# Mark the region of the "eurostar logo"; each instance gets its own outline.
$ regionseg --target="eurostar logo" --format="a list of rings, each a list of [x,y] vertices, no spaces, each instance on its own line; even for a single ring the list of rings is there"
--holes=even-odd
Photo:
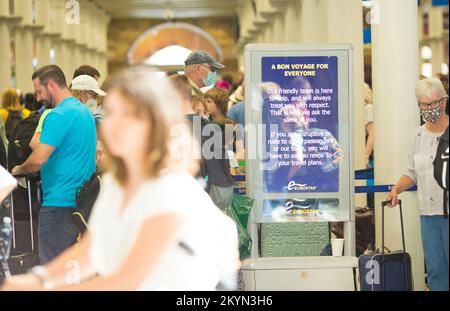
[[[294,202],[292,201],[288,201],[285,205],[285,206],[287,210],[300,209],[307,209],[311,208],[311,205],[302,205],[294,204]]]
[[[307,191],[312,191],[317,189],[317,186],[309,186],[306,184],[298,184],[294,181],[292,181],[288,183],[288,184],[285,188],[290,191],[294,190]]]
[[[285,205],[287,215],[305,215],[310,214],[308,215],[320,213],[317,209],[313,208],[313,205],[309,202],[298,202],[301,204],[296,204],[292,201],[288,201]]]

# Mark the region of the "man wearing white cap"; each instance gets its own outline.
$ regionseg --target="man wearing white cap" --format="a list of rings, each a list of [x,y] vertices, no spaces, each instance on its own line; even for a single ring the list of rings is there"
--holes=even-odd
[[[76,77],[72,80],[71,87],[72,95],[85,104],[89,109],[93,115],[97,123],[102,121],[103,112],[100,106],[98,106],[97,99],[100,96],[105,96],[108,94],[100,89],[97,81],[92,77],[88,75],[81,75]]]
[[[72,80],[71,85],[71,94],[86,105],[93,115],[97,125],[102,121],[103,117],[103,112],[102,108],[98,104],[97,99],[99,96],[103,97],[107,95],[107,93],[100,89],[97,80],[92,77],[88,75],[79,75]],[[96,164],[98,165],[102,162],[104,149],[100,141],[97,141],[96,152]]]

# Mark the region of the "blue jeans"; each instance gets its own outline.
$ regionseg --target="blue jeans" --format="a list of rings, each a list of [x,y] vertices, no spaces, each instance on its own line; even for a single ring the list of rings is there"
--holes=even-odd
[[[43,207],[40,209],[38,232],[38,244],[40,264],[44,265],[56,257],[76,242],[78,231],[72,220],[72,216],[73,208],[61,207]]]
[[[428,284],[431,291],[449,291],[449,219],[446,219],[442,216],[421,216],[421,232],[427,271],[428,277]]]

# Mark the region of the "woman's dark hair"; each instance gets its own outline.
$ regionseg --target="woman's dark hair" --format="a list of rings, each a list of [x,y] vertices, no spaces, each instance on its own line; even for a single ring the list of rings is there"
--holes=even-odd
[[[222,79],[230,83],[231,86],[233,83],[233,76],[230,74],[226,74],[224,75],[223,75]]]
[[[228,106],[229,92],[226,90],[218,88],[213,88],[205,93],[204,97],[205,101],[207,99],[212,99],[216,105],[219,111],[225,116],[226,116],[228,108]]]
[[[38,103],[34,94],[32,93],[26,93],[24,97],[24,107],[31,111],[35,111],[39,110],[42,106],[42,103]]]

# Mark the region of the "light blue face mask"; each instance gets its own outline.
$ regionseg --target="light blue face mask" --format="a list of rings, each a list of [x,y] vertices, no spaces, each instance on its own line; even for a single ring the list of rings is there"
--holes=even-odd
[[[203,81],[205,85],[206,86],[210,86],[215,84],[216,80],[217,73],[215,72],[209,71],[206,78]]]

